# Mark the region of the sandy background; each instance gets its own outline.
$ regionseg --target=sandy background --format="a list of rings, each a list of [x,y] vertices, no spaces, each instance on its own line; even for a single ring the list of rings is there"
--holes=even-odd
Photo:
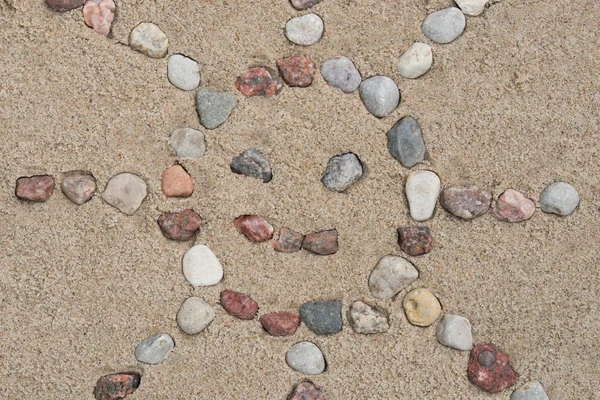
[[[600,1],[496,1],[482,16],[468,19],[466,32],[454,44],[434,46],[434,67],[419,80],[404,80],[394,69],[399,56],[413,41],[426,41],[419,28],[426,13],[448,6],[447,0],[423,1],[326,0],[312,9],[323,17],[327,32],[318,44],[304,49],[290,44],[281,33],[287,19],[300,14],[285,1],[119,1],[113,39],[107,39],[84,26],[79,10],[58,16],[38,0],[0,2],[0,239],[0,399],[91,399],[95,381],[103,374],[127,370],[143,371],[142,385],[130,399],[283,399],[302,376],[285,365],[284,352],[298,340],[313,340],[325,352],[328,371],[312,378],[330,399],[508,399],[510,391],[490,396],[466,381],[467,354],[438,345],[434,326],[419,329],[406,322],[400,299],[376,302],[369,294],[366,279],[381,255],[398,253],[395,228],[411,224],[402,187],[408,171],[388,154],[385,133],[401,116],[412,115],[420,121],[429,154],[424,167],[437,171],[444,185],[472,182],[498,195],[508,187],[535,197],[554,180],[569,180],[581,194],[580,209],[564,219],[538,211],[530,221],[519,224],[499,223],[488,214],[469,223],[457,220],[440,208],[428,223],[439,246],[432,253],[412,260],[422,274],[413,287],[427,286],[441,299],[444,309],[470,318],[476,342],[490,341],[510,353],[521,382],[540,379],[552,399],[600,399],[599,243],[600,191],[599,33]],[[170,39],[170,54],[181,52],[202,63],[202,86],[235,92],[240,103],[226,124],[217,130],[206,131],[207,153],[200,161],[183,163],[193,176],[196,190],[189,200],[166,199],[160,191],[160,173],[175,161],[166,140],[176,127],[200,127],[194,106],[194,93],[177,90],[166,79],[167,58],[154,61],[124,45],[132,28],[143,20],[158,23]],[[275,98],[244,98],[232,85],[243,68],[259,63],[274,67],[277,58],[304,53],[318,64],[339,53],[353,59],[364,77],[386,73],[400,85],[403,103],[389,117],[379,120],[367,113],[357,93],[348,96],[327,86],[318,73],[310,89],[285,89]],[[341,334],[319,338],[302,325],[295,336],[277,340],[263,333],[258,321],[235,321],[217,304],[219,292],[225,288],[251,293],[263,312],[295,310],[310,299],[342,299],[345,308],[359,298],[390,312],[392,328],[387,334],[369,337],[354,334],[346,323]],[[225,279],[215,287],[192,289],[181,273],[181,257],[192,244],[165,240],[155,221],[162,212],[194,207],[204,220],[196,242],[209,245],[224,265]],[[335,227],[340,233],[340,252],[322,258],[307,253],[277,254],[269,243],[253,245],[231,227],[232,218],[245,213],[261,214],[277,228],[284,226],[305,232]],[[24,204],[13,196],[17,177],[49,172],[59,182],[67,170],[90,169],[98,180],[99,193],[83,206],[72,205],[58,189],[46,204]],[[126,216],[101,201],[100,194],[111,176],[126,171],[138,174],[148,183],[149,195],[135,216]],[[329,193],[318,181],[329,157],[347,151],[356,152],[369,169],[364,179],[345,194]],[[194,292],[216,307],[217,317],[205,332],[190,338],[179,331],[174,318],[181,302]],[[275,178],[268,184],[230,173],[230,158],[251,146],[261,149],[271,161]],[[156,367],[137,364],[133,352],[138,342],[161,331],[173,335],[177,345],[167,360]]]

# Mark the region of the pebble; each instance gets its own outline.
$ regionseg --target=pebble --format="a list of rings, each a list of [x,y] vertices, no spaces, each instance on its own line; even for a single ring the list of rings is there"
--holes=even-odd
[[[54,188],[54,179],[49,175],[37,175],[39,176],[25,177],[21,177],[17,179],[15,193],[17,198],[34,202],[46,202],[52,195]]]
[[[338,250],[338,235],[337,230],[333,229],[308,234],[305,236],[302,244],[302,248],[318,255],[326,255],[335,254]]]
[[[463,351],[467,351],[471,349],[473,345],[473,341],[470,321],[462,316],[446,314],[438,324],[436,328],[436,335],[437,339],[442,345]]]
[[[233,221],[233,225],[240,233],[244,234],[249,241],[257,243],[269,240],[273,237],[273,227],[263,218],[257,215],[241,215]]]
[[[227,290],[225,290],[220,293],[220,304],[230,315],[243,320],[250,320],[254,318],[258,311],[258,304],[249,296],[243,293]]]
[[[291,4],[295,9],[300,10],[304,10],[309,8],[321,2],[323,0],[291,0]]]
[[[152,58],[161,58],[165,57],[168,51],[168,39],[164,32],[154,23],[146,22],[142,22],[131,31],[129,38],[129,44],[132,49]]]
[[[428,289],[422,288],[411,290],[404,298],[403,305],[405,313],[410,323],[417,326],[426,327],[434,323],[441,313],[441,305],[439,301]]]
[[[309,375],[315,375],[324,372],[326,365],[325,359],[323,354],[319,348],[314,343],[306,341],[295,343],[286,354],[286,361],[289,367],[301,373]]]
[[[477,186],[468,185],[464,186],[456,186],[445,188],[442,192],[440,198],[441,205],[452,214],[457,217],[467,220],[472,219],[487,212],[491,204],[492,196],[489,192],[481,190]]]
[[[388,150],[393,157],[401,163],[404,167],[409,168],[424,161],[426,149],[419,124],[412,116],[406,116],[399,120],[387,133],[387,144]]]
[[[468,364],[467,375],[469,381],[482,389],[491,393],[497,393],[515,384],[518,377],[518,375],[514,370],[510,362],[507,354],[501,351],[492,344],[485,343],[476,345],[471,351]]]
[[[322,183],[327,189],[338,192],[343,192],[360,179],[363,173],[363,166],[358,156],[353,153],[346,153],[334,156],[330,159],[322,176],[321,181]]]
[[[196,97],[196,108],[201,124],[207,129],[215,129],[220,126],[226,121],[237,104],[237,98],[233,93],[216,91],[204,88],[200,88],[197,92]]]
[[[341,303],[335,299],[331,301],[310,301],[301,305],[299,314],[301,320],[310,330],[319,335],[330,334],[336,333],[342,330],[342,324]]]
[[[423,75],[430,69],[433,60],[431,47],[428,44],[416,42],[401,56],[397,66],[399,72],[404,78],[415,79]]]
[[[292,392],[287,398],[287,400],[326,400],[321,390],[313,383],[309,381],[304,381],[299,384],[294,388]]]
[[[195,287],[202,286],[209,286],[217,284],[223,277],[223,270],[221,264],[213,252],[205,245],[199,244],[190,248],[185,254],[183,258],[183,273],[188,282]]]
[[[99,33],[107,37],[110,32],[112,23],[114,19],[116,6],[113,0],[87,0],[82,11],[85,24]]]
[[[464,14],[474,16],[480,15],[484,9],[486,4],[489,0],[456,0],[456,3],[460,8]]]
[[[47,0],[47,5],[55,11],[61,12],[65,12],[82,6],[85,2],[85,0]]]
[[[180,54],[176,54],[169,57],[167,65],[167,73],[170,83],[181,90],[188,91],[194,90],[199,86],[201,79],[200,70],[200,66],[197,61]]]
[[[182,304],[177,314],[177,322],[182,331],[190,335],[196,334],[202,331],[212,322],[216,315],[214,310],[204,299],[197,297],[188,297]]]
[[[238,90],[247,97],[256,96],[258,95],[268,97],[275,95],[281,90],[282,86],[277,80],[273,78],[270,72],[266,68],[260,67],[247,68],[235,81],[235,85]]]
[[[511,395],[510,400],[550,400],[540,382],[534,381],[533,382],[529,382],[514,391]]]
[[[232,172],[262,180],[264,184],[270,182],[273,176],[270,164],[264,155],[258,149],[249,149],[232,159],[230,167]]]
[[[75,204],[80,205],[90,200],[95,192],[96,190],[96,179],[91,174],[78,172],[69,172],[61,182],[61,190],[69,200]]]
[[[566,216],[572,213],[578,205],[580,200],[579,195],[573,186],[568,183],[562,182],[554,182],[545,189],[541,194],[539,199],[540,209],[546,213],[553,213],[562,216]]]
[[[407,179],[405,188],[411,216],[414,220],[420,222],[430,219],[433,215],[438,196],[439,196],[441,183],[440,178],[434,172],[426,170],[422,170],[412,172]]]
[[[324,29],[324,24],[322,19],[317,15],[313,13],[309,13],[299,17],[295,17],[287,21],[285,28],[285,37],[293,43],[298,45],[309,46],[315,44],[321,39]]]
[[[398,256],[390,255],[386,255],[380,259],[376,266],[371,273],[369,279],[369,288],[373,296],[379,299],[390,299],[410,284],[418,279],[419,273],[417,269],[406,259]]]
[[[359,89],[360,96],[365,106],[370,113],[378,118],[382,118],[394,111],[399,104],[400,100],[400,92],[395,82],[387,76],[373,76],[365,80],[360,84]]]
[[[141,375],[137,373],[117,373],[103,376],[99,378],[95,386],[93,393],[96,400],[116,400],[123,399],[127,396],[135,392],[136,389],[140,386],[141,380]]]
[[[285,227],[281,227],[278,240],[274,240],[272,243],[274,249],[279,252],[290,253],[298,251],[301,249],[302,243],[304,238],[303,234],[299,233]]]
[[[289,336],[295,333],[300,323],[300,317],[294,313],[286,312],[275,312],[271,313],[265,314],[260,317],[259,321],[266,332],[273,336]]]
[[[410,227],[406,228],[398,228],[398,242],[402,250],[406,253],[412,256],[419,256],[430,252],[434,246],[434,242],[430,231],[428,227]]]
[[[164,236],[170,239],[180,241],[186,241],[194,237],[201,225],[201,218],[197,213],[190,209],[187,209],[182,211],[172,213],[168,212],[163,213],[157,220],[158,223]]]
[[[291,87],[306,87],[311,85],[313,81],[314,63],[309,59],[303,56],[292,56],[292,57],[280,59],[277,62],[278,69],[284,81]]]
[[[144,363],[154,365],[158,364],[163,361],[174,347],[175,344],[172,338],[167,334],[158,334],[148,338],[140,343],[138,345],[135,350],[135,356],[138,361]]]
[[[193,192],[194,188],[192,178],[181,165],[173,165],[165,170],[162,174],[161,179],[161,186],[163,194],[168,197],[189,197]]]
[[[491,213],[497,220],[508,222],[521,222],[530,219],[533,215],[535,211],[535,203],[530,199],[526,197],[521,193],[512,189],[508,189],[503,193],[501,194],[496,202],[495,207]]]
[[[133,215],[137,210],[147,195],[147,186],[143,179],[134,174],[128,173],[121,173],[110,179],[102,195],[103,200],[110,205],[116,208],[120,211],[128,215]]]
[[[361,334],[373,334],[384,333],[389,330],[389,324],[388,317],[383,313],[368,305],[361,301],[355,301],[351,306],[348,313],[348,321],[354,332]]]
[[[190,128],[181,128],[174,130],[170,137],[169,144],[179,159],[196,159],[202,157],[204,154],[206,149],[205,142],[205,138],[203,132]]]
[[[327,60],[321,65],[321,74],[326,82],[331,86],[336,88],[345,93],[352,93],[358,88],[362,81],[361,74],[349,58],[342,56],[338,56]]]
[[[422,31],[425,36],[436,43],[444,44],[452,42],[461,35],[465,28],[466,24],[466,20],[464,15],[461,10],[455,7],[450,7],[445,9],[435,12],[427,16],[423,22],[422,27]]]

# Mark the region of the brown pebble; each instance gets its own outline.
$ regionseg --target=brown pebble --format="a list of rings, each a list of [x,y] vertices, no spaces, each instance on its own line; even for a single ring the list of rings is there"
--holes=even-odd
[[[69,200],[78,205],[85,203],[91,199],[96,190],[96,179],[90,174],[78,172],[71,172],[61,181],[61,190]]]
[[[237,79],[235,83],[236,88],[243,94],[249,97],[258,95],[268,97],[277,94],[283,86],[274,79],[269,71],[262,67],[252,67],[245,70]]]
[[[275,250],[280,252],[289,253],[300,251],[304,237],[302,234],[294,231],[285,227],[281,227],[278,240],[274,240],[272,243]]]
[[[225,290],[220,293],[220,301],[221,305],[230,315],[243,320],[252,320],[258,311],[258,304],[249,296],[243,293],[227,290]]]
[[[201,220],[199,215],[191,209],[187,209],[182,211],[170,213],[167,212],[162,214],[157,221],[165,237],[173,240],[182,241],[186,241],[192,238],[201,225]]]
[[[467,374],[469,381],[476,385],[482,389],[491,393],[497,393],[509,387],[513,386],[516,382],[518,375],[514,370],[510,362],[507,354],[501,351],[492,344],[485,343],[477,345],[471,350],[468,365]]]
[[[440,202],[444,208],[457,217],[469,220],[486,213],[490,206],[492,199],[491,193],[479,189],[475,186],[455,186],[446,188],[442,192],[440,198]]]
[[[170,197],[185,197],[190,196],[193,192],[193,182],[191,177],[181,165],[173,165],[165,170],[162,174],[161,179],[162,191],[165,196]]]
[[[333,229],[331,230],[321,231],[319,232],[308,234],[305,237],[302,244],[302,248],[316,254],[323,255],[328,255],[336,253],[338,250],[338,235],[337,230]]]
[[[234,227],[241,233],[245,235],[250,242],[263,242],[273,238],[273,227],[262,217],[255,215],[242,215],[234,220],[233,223]]]
[[[512,189],[508,189],[501,195],[499,197],[491,214],[498,220],[508,222],[521,222],[530,219],[533,215],[535,211],[535,203],[530,199],[526,197],[521,193]]]
[[[402,250],[406,253],[412,256],[419,256],[428,253],[433,249],[434,245],[433,239],[428,227],[409,227],[407,228],[398,228],[398,242]]]
[[[311,60],[303,56],[293,56],[288,58],[284,58],[277,61],[277,67],[283,79],[289,86],[296,87],[306,87],[311,85],[313,81],[314,65]]]
[[[304,10],[309,8],[321,2],[323,0],[290,0],[291,3],[294,8],[298,10]]]
[[[48,200],[53,193],[54,185],[54,179],[48,175],[38,175],[40,176],[24,177],[17,178],[15,195],[16,194],[17,198],[34,202],[44,202]]]
[[[119,400],[124,399],[135,391],[139,387],[141,380],[140,374],[136,373],[117,373],[119,374],[114,374],[103,376],[99,378],[94,389],[94,395],[96,400]]]
[[[92,28],[97,32],[107,37],[110,32],[115,13],[116,6],[113,0],[87,0],[82,11],[85,24]]]
[[[321,390],[315,385],[310,381],[304,381],[299,384],[293,389],[292,393],[288,396],[287,400],[326,400]]]
[[[293,335],[296,331],[300,323],[300,319],[298,315],[288,312],[275,312],[262,315],[259,320],[264,329],[272,336],[286,336]]]
[[[85,2],[85,0],[47,0],[47,5],[55,11],[62,12],[68,11],[82,6]]]

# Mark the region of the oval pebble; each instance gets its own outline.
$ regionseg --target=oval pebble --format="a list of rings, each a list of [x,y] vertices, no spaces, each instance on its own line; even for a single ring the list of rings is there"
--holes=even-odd
[[[319,348],[314,343],[306,341],[295,343],[286,354],[286,361],[289,367],[299,372],[310,375],[315,375],[324,372],[326,365],[325,359],[323,354]]]
[[[510,400],[550,400],[540,382],[534,381],[533,382],[529,382],[514,391],[511,395]]]
[[[231,171],[235,173],[262,180],[263,183],[269,183],[273,177],[271,167],[267,159],[261,151],[251,148],[240,154],[232,159],[230,166]]]
[[[37,175],[39,176],[25,177],[21,177],[17,179],[15,193],[16,197],[22,200],[26,200],[34,202],[46,202],[51,196],[54,190],[55,183],[53,177],[49,175]]]
[[[205,300],[198,297],[190,297],[183,302],[177,314],[177,322],[182,331],[190,335],[196,334],[202,331],[212,322],[216,315],[214,310]]]
[[[441,305],[438,299],[427,289],[423,288],[419,288],[411,291],[404,297],[403,306],[407,318],[411,324],[422,327],[426,327],[432,324],[439,316],[441,312]]]
[[[473,345],[473,341],[471,329],[471,325],[468,319],[457,315],[446,314],[438,324],[436,328],[436,337],[441,344],[462,351],[467,351],[471,349]]]
[[[400,101],[400,92],[395,82],[387,76],[373,76],[365,80],[360,84],[359,89],[360,96],[365,106],[370,113],[378,118],[382,118],[388,115],[396,109]]]
[[[541,194],[539,199],[540,209],[546,213],[553,213],[562,216],[566,216],[572,213],[578,205],[580,200],[579,195],[575,188],[568,183],[562,182],[554,182],[545,189]]]
[[[131,31],[129,38],[129,44],[132,49],[152,58],[161,58],[165,57],[168,51],[168,39],[164,32],[154,23],[146,22],[142,22]]]
[[[400,162],[405,168],[410,168],[419,163],[422,163],[425,157],[426,148],[422,137],[422,133],[418,123],[412,116],[406,116],[399,120],[387,133],[387,144],[388,150],[392,156]]]
[[[335,156],[330,159],[322,176],[321,181],[327,189],[338,192],[343,192],[360,179],[363,173],[363,167],[361,162],[357,155],[353,153],[346,153]]]
[[[223,274],[223,270],[221,264],[215,255],[206,245],[198,244],[189,249],[185,254],[183,258],[183,273],[188,282],[195,287],[202,286],[209,286],[214,285],[221,281]]]
[[[169,81],[176,87],[185,91],[190,91],[195,89],[199,86],[201,78],[199,65],[196,61],[181,54],[176,54],[169,57],[167,65],[167,73]]]
[[[47,0],[47,5],[55,11],[61,12],[65,12],[82,6],[85,2],[85,0]],[[300,0],[295,0],[298,1]]]
[[[419,222],[427,220],[432,217],[440,191],[441,183],[440,178],[434,172],[426,170],[421,170],[413,172],[408,176],[405,189],[410,211],[411,218]]]
[[[491,213],[498,220],[512,223],[525,221],[531,218],[536,210],[534,202],[523,194],[513,189],[508,189],[501,194],[496,202],[495,206]]]
[[[233,93],[217,91],[205,88],[201,88],[197,91],[196,98],[196,108],[201,124],[207,129],[215,129],[222,125],[228,118],[237,105],[237,98]]]
[[[362,81],[362,78],[360,73],[354,64],[349,58],[342,56],[337,56],[325,61],[321,67],[321,74],[326,82],[331,86],[336,88],[345,93],[352,93],[358,88]]]
[[[428,44],[416,42],[401,56],[397,66],[399,72],[404,78],[415,79],[426,73],[430,68],[433,60],[431,47]]]
[[[128,173],[121,173],[110,179],[102,195],[103,200],[110,205],[116,208],[120,211],[128,215],[133,215],[137,210],[147,195],[147,186],[143,179],[134,174]]]
[[[285,29],[285,35],[291,42],[299,45],[308,46],[315,44],[319,41],[323,33],[324,27],[323,20],[317,15],[313,13],[308,14],[290,19],[286,24]]]
[[[373,296],[380,299],[390,299],[418,278],[419,274],[418,270],[407,260],[401,257],[392,255],[386,255],[380,259],[376,266],[371,273],[369,279],[369,288]]]
[[[452,214],[457,217],[469,220],[481,215],[487,212],[491,204],[492,198],[492,193],[481,190],[477,187],[472,185],[465,185],[459,186],[448,187],[443,190],[440,197],[440,202],[442,206]]]
[[[204,132],[190,128],[180,128],[173,131],[170,137],[169,142],[172,149],[176,154],[179,159],[196,159],[203,156],[206,149]]]
[[[158,334],[148,338],[145,340],[139,343],[135,350],[135,357],[140,362],[153,365],[158,364],[163,361],[174,347],[175,344],[172,338],[167,334]]]
[[[460,36],[464,30],[466,25],[466,20],[464,15],[459,8],[454,7],[450,7],[445,9],[434,12],[426,17],[422,24],[422,31],[424,35],[434,42],[442,44],[450,43]]]

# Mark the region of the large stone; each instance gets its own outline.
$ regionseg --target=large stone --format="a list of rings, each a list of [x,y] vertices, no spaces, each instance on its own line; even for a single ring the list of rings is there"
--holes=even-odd
[[[285,28],[285,36],[293,43],[298,45],[309,46],[318,42],[323,34],[324,28],[323,20],[317,15],[313,13],[309,13],[299,17],[295,17],[287,21]]]
[[[147,195],[147,186],[143,179],[134,174],[128,173],[121,173],[110,179],[102,195],[103,200],[110,205],[116,208],[120,211],[128,215],[133,215],[137,210]]]
[[[450,7],[445,9],[435,12],[427,16],[423,22],[422,27],[423,34],[431,40],[437,43],[444,44],[452,42],[461,35],[465,28],[466,24],[466,20],[464,15],[459,8],[454,7]]]
[[[129,38],[129,44],[132,49],[152,58],[161,58],[165,57],[168,51],[168,39],[164,32],[154,23],[146,22],[142,22],[131,31]]]
[[[324,62],[321,67],[321,74],[324,79],[329,85],[338,89],[345,93],[349,93],[353,92],[358,88],[362,81],[362,78],[360,73],[354,64],[349,58],[342,56],[336,56]]]
[[[482,11],[483,11],[488,0],[456,0],[456,3],[460,8],[464,14],[474,16],[480,15]]]
[[[390,154],[402,164],[405,168],[410,168],[419,163],[422,163],[425,157],[426,148],[422,137],[422,133],[418,123],[413,117],[407,116],[399,120],[387,133],[387,146]]]
[[[436,337],[441,344],[462,351],[467,351],[471,349],[473,345],[473,341],[471,329],[471,325],[468,319],[456,315],[446,314],[438,324],[436,328]]]
[[[282,86],[277,80],[273,78],[270,72],[266,68],[260,67],[252,67],[247,69],[236,79],[235,84],[236,88],[243,94],[248,97],[255,96],[262,96],[269,97],[277,94],[281,90]]]
[[[260,317],[259,321],[266,332],[273,336],[286,336],[293,335],[296,331],[300,323],[300,317],[294,313],[286,312],[273,312],[271,313],[265,314]]]
[[[216,315],[214,310],[205,300],[198,297],[190,297],[182,303],[177,314],[177,322],[182,331],[189,335],[193,335],[201,332],[212,322]]]
[[[342,327],[341,302],[334,300],[332,301],[310,301],[303,304],[300,308],[300,319],[310,330],[319,335],[332,334],[341,331]]]
[[[399,72],[404,78],[415,79],[423,75],[430,69],[433,60],[431,47],[428,44],[416,42],[401,56],[397,66]]]
[[[121,373],[106,375],[99,378],[95,386],[93,393],[96,400],[120,400],[124,399],[138,388],[141,382],[141,375],[137,373],[132,372],[130,373]]]
[[[201,220],[199,215],[189,208],[180,212],[164,213],[159,217],[157,221],[165,237],[173,240],[182,241],[186,241],[192,238],[200,227],[201,225]]]
[[[423,288],[419,288],[413,290],[406,295],[403,300],[403,307],[408,320],[412,324],[417,326],[426,327],[432,324],[439,316],[441,312],[441,305],[439,301],[428,289]]]
[[[203,156],[206,150],[204,132],[190,128],[180,128],[173,131],[170,137],[169,144],[179,159],[196,159]]]
[[[230,315],[243,320],[252,320],[258,311],[258,304],[249,296],[243,293],[227,290],[225,290],[220,293],[220,301],[221,305]]]
[[[312,61],[306,57],[302,56],[292,56],[292,57],[280,59],[277,62],[278,69],[284,81],[291,87],[306,87],[311,85],[313,81],[314,65]]]
[[[196,97],[196,108],[201,124],[207,129],[215,129],[220,126],[226,121],[237,104],[237,98],[233,93],[216,91],[204,88],[200,88],[197,92]]]
[[[257,215],[243,215],[233,220],[233,225],[240,233],[244,234],[249,241],[257,243],[269,240],[273,237],[273,227],[263,218]]]
[[[333,191],[343,192],[360,179],[363,173],[363,167],[361,162],[357,155],[353,153],[346,153],[335,156],[330,159],[322,176],[321,181],[326,188]]]
[[[469,220],[486,213],[490,206],[492,199],[491,193],[481,190],[475,186],[468,185],[466,186],[456,186],[445,188],[442,192],[440,198],[441,205],[452,214],[457,217]]]
[[[91,27],[97,32],[105,36],[109,35],[114,18],[116,6],[113,0],[87,0],[82,10],[84,21],[87,26]]]
[[[402,250],[406,253],[412,256],[419,256],[428,253],[433,249],[434,245],[433,239],[429,228],[425,227],[410,227],[406,228],[398,228],[398,242]]]
[[[302,243],[302,248],[318,255],[326,255],[335,254],[338,250],[338,234],[336,229],[307,234]]]
[[[90,200],[95,192],[96,190],[96,179],[91,174],[79,172],[69,172],[61,182],[61,190],[69,200],[75,204],[80,205]]]
[[[24,177],[17,178],[15,193],[16,197],[21,200],[25,200],[33,202],[46,202],[52,195],[54,188],[54,179],[48,175],[38,175],[40,176]]]
[[[170,55],[167,65],[167,73],[169,81],[176,87],[182,90],[189,91],[196,89],[199,86],[201,78],[200,71],[200,65],[194,60],[181,54],[176,54],[171,56]]]
[[[82,6],[85,2],[85,0],[46,0],[48,6],[55,11],[61,12],[65,12]]]
[[[483,343],[475,346],[471,351],[468,364],[467,374],[468,380],[482,389],[491,393],[497,393],[509,387],[513,386],[516,382],[518,375],[514,370],[510,362],[507,354],[501,351],[493,344]]]
[[[400,92],[395,82],[387,76],[373,76],[365,80],[360,84],[359,89],[360,96],[365,106],[370,113],[378,118],[382,118],[388,115],[397,108],[400,102]]]
[[[302,244],[304,237],[304,235],[285,227],[281,227],[279,236],[278,240],[274,240],[272,243],[274,249],[279,252],[290,253],[298,251],[301,249]]]
[[[174,347],[175,344],[172,338],[167,334],[157,334],[139,343],[135,350],[135,357],[140,362],[153,365],[158,364],[163,361]]]
[[[321,390],[313,383],[309,381],[304,381],[299,384],[294,388],[292,392],[287,398],[287,400],[326,400]]]
[[[351,306],[348,312],[348,321],[354,332],[361,334],[373,334],[384,333],[389,330],[389,324],[388,317],[383,313],[361,301],[355,301]]]
[[[550,400],[540,382],[534,381],[533,382],[529,382],[514,391],[511,395],[510,400]]]
[[[306,341],[295,343],[286,354],[286,362],[291,368],[301,373],[309,375],[315,375],[324,372],[326,365],[325,359],[322,352],[314,343]]]
[[[564,182],[554,182],[545,189],[541,194],[539,200],[540,208],[543,212],[552,213],[563,216],[569,215],[575,210],[579,203],[579,194],[572,185]]]
[[[264,184],[270,182],[273,176],[270,164],[264,155],[258,149],[249,149],[233,158],[230,167],[232,172],[262,180]]]
[[[412,172],[407,178],[405,190],[409,205],[410,215],[413,220],[420,222],[430,219],[433,215],[438,197],[440,192],[441,182],[437,174],[431,171],[423,170]]]
[[[495,206],[491,213],[498,220],[506,222],[520,222],[525,221],[531,218],[535,211],[535,203],[530,199],[521,193],[512,189],[508,189],[503,193],[501,194],[496,202]]]
[[[189,249],[185,254],[183,258],[183,273],[188,282],[195,287],[202,286],[209,286],[217,284],[223,277],[223,270],[221,264],[212,251],[207,246],[200,244],[198,244]]]
[[[380,299],[390,299],[413,282],[418,279],[419,273],[417,269],[407,260],[399,256],[387,255],[380,259],[373,271],[371,273],[369,279],[369,288],[373,296]]]

